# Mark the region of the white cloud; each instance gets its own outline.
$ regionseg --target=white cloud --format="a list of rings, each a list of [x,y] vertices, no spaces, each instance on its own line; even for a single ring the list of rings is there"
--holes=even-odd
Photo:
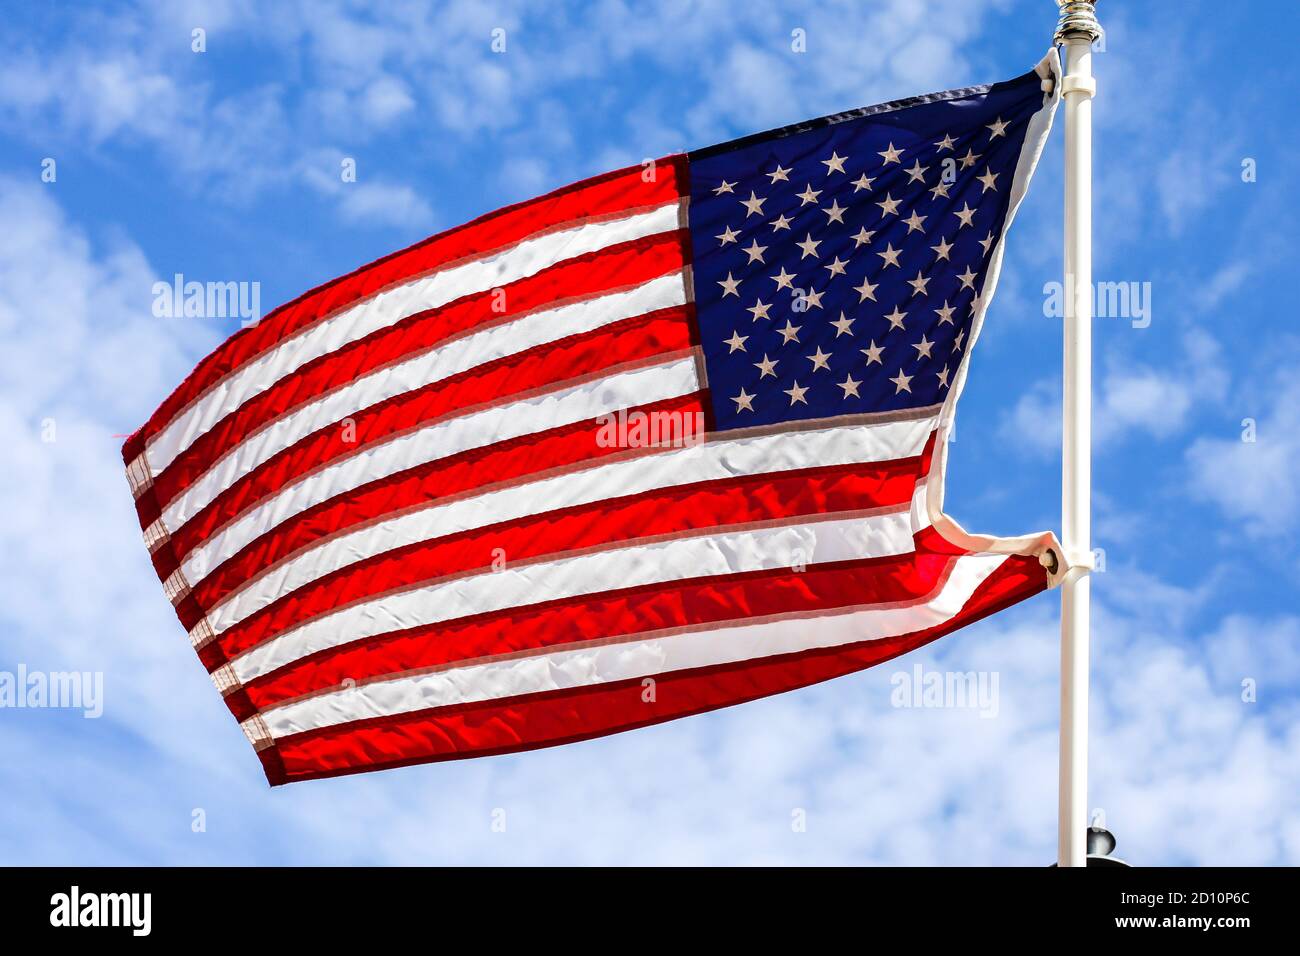
[[[276,5],[144,3],[124,16],[104,16],[95,29],[69,30],[59,41],[28,47],[0,44],[0,129],[66,153],[106,144],[143,144],[158,152],[187,188],[244,203],[269,186],[288,187],[308,157],[327,151],[353,155],[399,129],[419,148],[442,154],[450,143],[509,147],[547,165],[564,156],[572,176],[596,171],[587,161],[573,167],[570,129],[599,111],[609,149],[639,157],[687,148],[806,117],[976,79],[961,51],[989,12],[1004,3],[979,6],[957,0],[895,3],[866,9],[844,0],[793,13],[767,6],[738,21],[730,4],[672,2],[647,11],[614,2],[570,10],[550,5],[507,11],[461,0],[361,8],[342,3]],[[394,185],[362,197],[333,192],[345,221],[372,214],[379,224],[409,225]],[[234,51],[257,54],[271,73],[237,89],[208,68],[212,57]],[[645,62],[661,83],[624,89],[602,82],[614,66],[630,60]],[[208,30],[208,54],[189,52],[190,30],[198,23]],[[808,53],[791,49],[793,30],[804,31]],[[492,51],[495,30],[504,30],[505,52]],[[868,49],[897,51],[891,58],[861,55]],[[538,104],[549,104],[548,116],[537,116]]]
[[[1271,402],[1255,415],[1243,414],[1240,428],[1223,437],[1200,437],[1192,444],[1185,455],[1190,489],[1195,498],[1215,504],[1228,516],[1241,522],[1242,529],[1251,536],[1272,537],[1295,529],[1300,521],[1300,493],[1296,479],[1296,463],[1300,461],[1300,385],[1282,378]]]
[[[302,180],[319,193],[337,198],[340,217],[349,224],[373,226],[392,226],[410,230],[428,230],[433,218],[433,212],[428,202],[411,187],[373,177],[366,162],[357,158],[322,152],[303,165],[301,172]],[[344,181],[342,174],[345,159],[350,161],[355,180]]]
[[[411,112],[416,104],[405,84],[391,77],[380,77],[368,85],[364,93],[363,106],[363,113],[372,124],[380,127],[389,125],[399,117]]]
[[[347,185],[343,188],[340,209],[345,221],[356,223],[381,224],[409,227],[427,227],[431,217],[431,211],[427,203],[409,186],[387,184],[380,182],[368,182]]]
[[[1188,327],[1181,334],[1182,355],[1174,357],[1165,355],[1161,367],[1128,361],[1117,355],[1107,361],[1103,372],[1095,377],[1093,401],[1093,444],[1098,450],[1113,446],[1140,434],[1162,440],[1185,432],[1196,409],[1221,403],[1229,384],[1218,341],[1202,330]],[[1022,393],[999,427],[1000,434],[1008,443],[1040,456],[1058,453],[1061,446],[1061,381],[1057,377],[1039,380]]]
[[[1041,456],[1058,451],[1061,446],[1062,424],[1061,380],[1048,378],[1036,382],[1023,392],[1009,412],[1005,414],[999,428],[999,433],[1009,447],[1019,449]]]

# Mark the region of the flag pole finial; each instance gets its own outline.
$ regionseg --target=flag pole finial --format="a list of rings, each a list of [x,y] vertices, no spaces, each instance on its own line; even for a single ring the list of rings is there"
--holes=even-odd
[[[1096,15],[1096,0],[1057,0],[1060,15],[1054,39],[1056,44],[1061,44],[1071,37],[1086,36],[1090,42],[1094,42],[1101,37],[1103,32]]]

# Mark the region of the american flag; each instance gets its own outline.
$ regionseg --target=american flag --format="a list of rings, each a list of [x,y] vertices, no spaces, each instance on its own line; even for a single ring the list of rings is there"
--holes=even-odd
[[[1004,540],[967,534],[941,511],[947,433],[1001,258],[1003,234],[1026,187],[1056,106],[1048,60],[1020,79],[856,110],[599,176],[484,216],[325,284],[241,330],[200,363],[123,447],[129,480],[153,565],[213,683],[253,744],[271,784],[565,743],[711,710],[853,672],[905,652],[1045,588],[1044,534]]]

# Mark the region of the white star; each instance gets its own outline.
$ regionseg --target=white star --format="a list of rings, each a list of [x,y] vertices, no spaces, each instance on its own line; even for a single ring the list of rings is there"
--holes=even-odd
[[[923,356],[927,358],[931,358],[931,350],[934,344],[924,334],[919,343],[912,345],[918,352],[918,360]]]
[[[972,271],[968,265],[964,273],[956,276],[961,282],[963,288],[972,289],[974,281],[978,276]]]
[[[987,254],[994,240],[993,234],[990,230],[985,239],[978,240],[981,245],[984,253]]]
[[[899,158],[901,154],[901,150],[896,149],[893,145],[891,140],[887,149],[878,153],[883,159],[885,164],[892,163],[900,163]]]
[[[741,204],[745,206],[748,210],[747,217],[751,215],[762,215],[762,206],[766,198],[759,198],[751,189],[751,197],[747,200],[741,200]]]
[[[861,397],[858,392],[858,387],[862,382],[853,379],[851,374],[847,374],[844,383],[835,383],[844,390],[843,398],[846,399],[851,396],[856,397]]]
[[[860,350],[867,358],[866,365],[876,364],[883,364],[881,356],[883,352],[883,347],[879,346],[872,340],[869,348]]]
[[[909,182],[915,182],[919,181],[923,182],[924,173],[928,167],[922,167],[918,159],[914,163],[913,167],[905,170],[909,176]]]
[[[945,365],[941,372],[935,374],[939,380],[941,387],[948,388],[950,384],[948,379],[950,373],[947,365]]]
[[[754,321],[758,321],[761,318],[766,319],[771,317],[767,314],[771,306],[763,303],[757,298],[754,306],[750,307],[745,311],[751,311]]]
[[[728,340],[724,340],[724,343],[730,346],[729,354],[739,351],[745,352],[744,342],[747,341],[748,336],[741,337],[737,329],[733,334],[732,338]]]
[[[947,150],[952,150],[955,142],[950,134],[946,134],[944,138],[934,144],[940,151]]]
[[[738,288],[741,280],[734,279],[730,271],[725,279],[717,282],[723,288],[722,299],[732,294],[738,297]]]
[[[832,277],[844,274],[847,263],[844,262],[837,256],[832,262],[824,267],[830,272]]]
[[[765,353],[762,362],[752,364],[760,370],[760,379],[771,376],[775,378],[775,369],[777,362],[774,360],[770,360]]]
[[[828,223],[835,222],[843,223],[843,213],[847,210],[839,206],[837,200],[834,200],[831,207],[822,210],[828,217]]]
[[[999,174],[994,173],[990,170],[986,169],[985,175],[976,178],[983,184],[983,191],[985,192],[991,189],[996,190],[995,182]]]
[[[775,170],[764,175],[769,176],[771,185],[779,181],[788,181],[788,174],[791,170],[788,168],[782,168],[779,162]]]
[[[1000,136],[1004,136],[1006,129],[1010,124],[1001,120],[1000,115],[995,122],[985,127],[991,130],[990,141]]]
[[[809,387],[800,387],[795,380],[792,388],[787,390],[783,390],[785,394],[789,395],[791,399],[791,406],[797,403],[807,404],[805,394]]]
[[[892,243],[888,243],[885,251],[875,253],[883,259],[884,264],[881,268],[886,268],[891,265],[898,267],[899,265],[898,257],[902,250],[896,250],[892,247]]]
[[[722,234],[715,237],[719,240],[721,245],[725,245],[732,242],[735,242],[739,234],[733,230],[728,225]]]
[[[882,215],[897,215],[897,208],[901,201],[893,199],[888,192],[885,200],[875,204],[882,208]]]
[[[936,314],[940,317],[940,324],[955,324],[951,314],[956,310],[949,305],[947,300],[945,300],[943,307],[935,310]]]
[[[911,216],[903,221],[908,225],[908,234],[914,231],[923,231],[923,224],[925,217],[920,217],[914,209]]]
[[[959,159],[962,168],[968,168],[974,165],[976,161],[980,158],[982,154],[974,154],[972,150],[968,148],[967,154]]]
[[[855,193],[862,190],[870,188],[874,180],[875,179],[867,177],[864,172],[857,180],[853,181],[854,189]]]
[[[921,295],[925,295],[927,291],[926,286],[930,280],[927,278],[923,278],[919,269],[916,278],[906,281],[913,287],[915,294]]]
[[[836,338],[842,335],[851,335],[851,326],[855,320],[846,317],[845,313],[841,311],[839,319],[830,323],[837,329]]]
[[[860,302],[864,302],[868,300],[875,301],[874,291],[879,286],[876,284],[871,284],[865,276],[862,285],[853,288],[860,293]]]
[[[937,245],[930,247],[937,253],[937,260],[949,260],[949,253],[952,247],[952,244],[941,238],[941,242]]]
[[[811,234],[809,233],[804,241],[796,243],[803,251],[800,259],[811,256],[816,257],[817,253],[817,248],[821,242],[820,240],[815,241],[811,239]]]
[[[802,200],[801,205],[806,205],[811,203],[815,203],[821,191],[815,191],[811,189],[811,185],[808,184],[804,192],[796,195]]]
[[[779,231],[783,229],[789,230],[791,220],[783,214],[781,214],[774,220],[772,222],[773,231]]]
[[[724,179],[719,186],[713,190],[716,196],[725,193],[733,193],[733,189],[736,183],[729,182]]]
[[[952,185],[940,179],[929,191],[935,199],[942,197],[949,198],[949,191]]]
[[[902,330],[904,329],[904,321],[906,317],[906,313],[902,312],[896,305],[894,311],[884,317],[891,323],[891,329],[896,328]]]
[[[776,275],[771,277],[777,284],[777,289],[786,288],[792,288],[791,280],[796,276],[787,272],[783,266]]]
[[[740,250],[744,252],[748,255],[749,259],[747,264],[751,264],[756,261],[762,263],[763,261],[763,253],[768,247],[759,245],[755,238],[749,247],[745,247]]]
[[[871,241],[874,236],[874,231],[868,231],[863,226],[853,238],[855,242],[855,248]]]
[[[954,352],[958,351],[962,348],[962,344],[965,334],[965,330],[963,328],[956,337],[955,336],[953,350]]]
[[[973,217],[976,210],[969,207],[969,204],[964,202],[962,210],[956,211],[953,214],[957,216],[961,222],[961,226],[969,226],[973,224]]]
[[[908,376],[904,375],[900,367],[897,377],[888,380],[896,385],[896,395],[904,391],[911,392],[910,383],[912,376]]]
[[[821,369],[829,370],[827,362],[831,356],[827,353],[823,353],[819,345],[816,351],[813,355],[807,357],[813,364],[813,371]]]
[[[834,150],[830,159],[821,161],[825,165],[828,167],[827,173],[828,177],[832,172],[837,172],[844,173],[843,164],[848,157],[839,157]]]
[[[819,309],[823,307],[821,300],[825,293],[824,292],[817,292],[810,289],[805,293],[806,308],[810,308],[814,307]]]
[[[732,398],[731,400],[737,403],[736,413],[742,410],[748,410],[753,411],[752,401],[757,396],[746,393],[743,386],[738,396]]]
[[[788,344],[791,340],[798,342],[797,334],[801,328],[792,325],[791,321],[788,318],[785,328],[776,330],[783,336],[783,344]]]

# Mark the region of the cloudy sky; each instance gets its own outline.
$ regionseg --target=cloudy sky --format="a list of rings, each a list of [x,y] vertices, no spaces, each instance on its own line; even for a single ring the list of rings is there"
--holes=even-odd
[[[1047,0],[778,3],[592,3],[282,2],[158,2],[13,6],[0,32],[0,430],[10,458],[0,474],[0,671],[102,671],[104,713],[0,708],[0,863],[652,863],[1047,864],[1055,856],[1057,594],[1048,594],[877,670],[738,708],[565,748],[268,789],[259,765],[195,658],[150,569],[121,467],[120,442],[235,323],[153,316],[155,280],[258,281],[264,310],[353,267],[498,206],[610,168],[809,117],[907,95],[1009,78],[1030,69],[1050,44],[1056,8]],[[1300,570],[1293,541],[1300,524],[1300,343],[1292,301],[1300,175],[1293,117],[1295,6],[1287,0],[1227,5],[1203,0],[1161,17],[1163,4],[1101,4],[1108,35],[1096,67],[1096,278],[1131,291],[1129,309],[1096,320],[1096,543],[1105,553],[1095,593],[1090,806],[1103,809],[1123,856],[1141,864],[1300,864]],[[1059,124],[1009,239],[1007,262],[971,371],[949,470],[948,508],[967,528],[1010,534],[1058,526],[1060,335],[1049,284],[1061,274],[1061,131]],[[997,709],[892,707],[895,676],[916,666],[997,677]],[[339,180],[345,159],[355,160],[357,182]]]

